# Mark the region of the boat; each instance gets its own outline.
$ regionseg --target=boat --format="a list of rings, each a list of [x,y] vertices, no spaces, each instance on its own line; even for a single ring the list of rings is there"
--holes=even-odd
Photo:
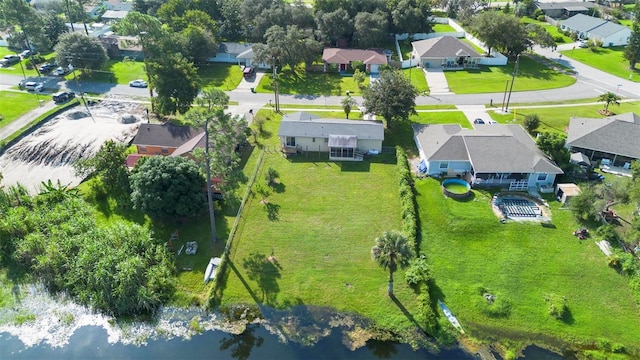
[[[451,311],[442,301],[438,300],[438,303],[441,309],[448,320],[452,325],[455,328],[462,334],[466,334],[465,333],[457,318],[455,317]]]
[[[211,280],[215,279],[216,273],[216,271],[221,262],[221,258],[217,257],[212,257],[210,260],[209,264],[208,264],[204,274],[204,282],[206,283],[210,280]]]

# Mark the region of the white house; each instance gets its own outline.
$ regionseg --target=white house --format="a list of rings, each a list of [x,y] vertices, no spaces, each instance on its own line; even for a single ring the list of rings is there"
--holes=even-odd
[[[377,154],[381,151],[384,138],[384,128],[382,123],[374,121],[337,119],[322,118],[305,112],[298,112],[284,115],[280,124],[278,135],[284,153],[293,153],[301,151],[324,152],[329,152],[329,160],[361,161],[364,154],[371,153]]]
[[[426,68],[460,69],[463,68],[477,68],[481,60],[481,55],[470,45],[452,36],[442,36],[433,38],[412,42],[412,59],[419,59],[419,64]]]
[[[459,176],[474,186],[508,186],[510,190],[526,190],[530,188],[548,188],[553,184],[557,175],[564,172],[542,152],[537,147],[534,141],[520,125],[501,125],[495,124],[478,126],[474,129],[465,129],[458,125],[433,125],[415,124],[413,128],[415,141],[428,175]]]
[[[631,29],[622,25],[616,24],[609,21],[581,14],[577,14],[568,19],[561,22],[561,26],[562,30],[567,30],[578,34],[579,38],[602,42],[602,47],[615,46],[622,46],[627,45],[631,34]]]

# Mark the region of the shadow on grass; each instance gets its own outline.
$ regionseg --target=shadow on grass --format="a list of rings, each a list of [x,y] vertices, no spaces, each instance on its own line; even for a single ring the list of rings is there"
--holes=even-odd
[[[270,305],[275,305],[277,296],[280,290],[277,280],[281,277],[281,273],[282,268],[275,256],[272,255],[268,257],[264,254],[258,253],[251,253],[249,256],[242,259],[242,266],[247,271],[247,275],[249,279],[257,282],[262,294],[262,301],[260,302]]]
[[[418,322],[414,317],[404,306],[395,296],[394,294],[390,294],[389,296],[391,299],[407,318],[409,320],[419,329],[423,332],[422,333],[426,334],[425,330]]]
[[[276,194],[277,193],[284,193],[286,189],[286,185],[280,182],[272,182],[270,185],[270,186]]]
[[[227,338],[222,338],[220,341],[220,352],[230,350],[231,355],[234,359],[245,360],[249,358],[254,347],[260,347],[265,340],[260,336],[255,337],[254,332],[257,326],[255,325],[249,325],[241,334],[235,335],[231,335]]]
[[[251,288],[244,278],[239,272],[235,266],[234,262],[230,260],[229,259],[228,265],[232,270],[236,276],[241,282],[249,294],[255,302],[257,304],[261,304],[261,302]]]
[[[565,310],[561,319],[561,321],[568,325],[573,325],[575,322],[575,320],[570,309],[567,307]]]
[[[267,202],[264,207],[267,214],[268,220],[274,222],[279,221],[279,211],[281,206],[280,205]]]
[[[350,161],[347,161],[343,162],[339,162],[338,164],[342,172],[370,172],[370,162],[368,161],[362,161],[356,162]]]

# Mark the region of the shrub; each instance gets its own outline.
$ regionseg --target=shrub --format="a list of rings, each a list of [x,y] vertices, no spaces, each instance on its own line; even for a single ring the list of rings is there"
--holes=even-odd
[[[523,124],[526,131],[533,135],[540,125],[540,119],[538,115],[536,114],[527,114],[524,119],[524,120]]]
[[[274,183],[276,179],[280,178],[279,177],[279,173],[273,168],[271,167],[270,166],[265,174],[265,181],[270,185]]]
[[[539,15],[541,16],[537,16],[536,19],[536,20],[541,21],[545,21],[546,19],[544,15]]]
[[[549,315],[556,319],[561,320],[565,315],[568,309],[566,302],[566,297],[554,294],[544,295],[544,299],[548,307],[548,311]]]
[[[419,247],[417,240],[417,218],[415,200],[415,195],[413,189],[414,180],[410,170],[406,153],[399,145],[396,149],[397,166],[399,177],[399,193],[401,205],[401,213],[403,221],[402,228],[404,234],[412,245],[414,251],[418,253]]]
[[[421,284],[425,287],[421,290],[428,292],[427,282],[431,279],[430,274],[429,268],[425,258],[416,258],[411,261],[409,268],[405,271],[405,278],[409,286],[416,292],[420,290]]]

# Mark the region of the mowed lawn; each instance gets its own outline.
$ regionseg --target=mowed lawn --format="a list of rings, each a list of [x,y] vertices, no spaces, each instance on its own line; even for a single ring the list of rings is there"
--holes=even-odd
[[[514,60],[509,60],[507,66],[481,66],[480,69],[468,69],[456,71],[445,71],[444,73],[448,82],[451,91],[458,94],[462,94],[504,92],[508,80],[511,81],[515,62]],[[549,89],[566,87],[572,85],[576,80],[575,78],[561,73],[553,69],[547,67],[525,56],[521,56],[520,61],[517,78],[513,86],[513,91],[528,91]]]
[[[562,54],[570,58],[578,61],[595,68],[624,79],[629,79],[636,82],[640,82],[640,69],[637,68],[633,70],[629,70],[629,63],[624,57],[624,47],[609,47],[605,48],[597,48],[596,53],[586,48],[578,48],[571,50],[560,51]]]
[[[570,211],[560,210],[557,202],[550,200],[553,226],[544,227],[536,223],[500,223],[490,208],[491,193],[476,190],[472,201],[461,202],[443,197],[438,180],[430,178],[416,181],[417,200],[422,228],[422,251],[426,253],[435,282],[434,295],[444,301],[457,316],[463,326],[473,337],[510,339],[518,341],[540,341],[549,343],[550,338],[561,338],[575,343],[594,344],[599,338],[637,348],[640,346],[637,335],[640,331],[640,316],[626,279],[608,266],[605,256],[596,245],[597,235],[580,242],[571,232],[578,227]],[[493,317],[485,315],[486,301],[478,291],[481,286],[512,305],[507,317]],[[551,318],[543,297],[550,294],[565,296],[569,311],[564,321]]]
[[[0,128],[4,127],[14,120],[39,106],[38,98],[35,94],[26,92],[20,92],[2,91],[0,94],[0,116],[2,116],[2,120],[0,122]],[[42,99],[46,100],[51,98],[45,96],[41,96]]]
[[[289,69],[278,74],[278,87],[281,94],[321,95],[345,96],[347,90],[352,95],[361,96],[362,94],[355,81],[352,76],[342,76],[336,72],[326,73],[306,72],[299,69],[294,76]],[[271,93],[274,91],[273,78],[269,74],[265,74],[256,88],[256,92]],[[363,86],[368,86],[370,81],[369,76],[366,76]]]

